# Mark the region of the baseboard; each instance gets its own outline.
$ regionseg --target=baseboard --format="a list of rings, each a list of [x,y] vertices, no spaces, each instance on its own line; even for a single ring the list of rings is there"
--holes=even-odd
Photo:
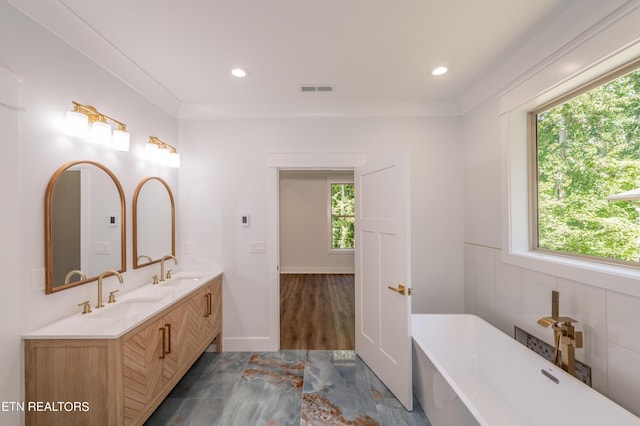
[[[281,266],[280,271],[281,274],[354,274],[356,269],[352,266],[333,266],[323,267],[311,266],[307,267],[289,266]]]
[[[279,350],[279,341],[270,337],[223,337],[223,352],[270,352]]]

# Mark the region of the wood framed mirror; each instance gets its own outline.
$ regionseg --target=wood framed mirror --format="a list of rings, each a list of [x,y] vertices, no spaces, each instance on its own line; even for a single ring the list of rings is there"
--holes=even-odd
[[[106,270],[111,269],[121,272],[126,271],[125,216],[125,201],[122,187],[115,175],[103,165],[92,161],[74,161],[61,166],[53,175],[47,187],[45,199],[45,292],[49,294],[96,280],[100,274]]]
[[[135,191],[133,203],[133,265],[134,269],[159,262],[162,257],[168,254],[175,255],[175,207],[173,194],[168,184],[159,177],[149,177],[140,182]]]

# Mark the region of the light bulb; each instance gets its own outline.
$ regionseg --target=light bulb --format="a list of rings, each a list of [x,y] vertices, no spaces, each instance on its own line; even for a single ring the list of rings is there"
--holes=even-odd
[[[443,66],[440,66],[432,70],[432,75],[437,76],[445,74],[448,70],[448,68]]]
[[[145,146],[145,154],[150,160],[155,161],[156,161],[159,153],[159,149],[158,145],[150,142],[147,142]]]
[[[169,148],[167,147],[160,147],[158,153],[158,161],[160,164],[167,165],[169,161],[170,152],[171,152]]]
[[[231,73],[234,77],[241,78],[247,77],[249,71],[243,68],[235,68],[231,70]]]
[[[129,151],[130,141],[130,137],[129,133],[124,130],[117,129],[113,131],[112,141],[112,145],[114,149],[121,151]]]
[[[105,122],[97,121],[92,123],[91,137],[94,143],[104,145],[108,144],[111,140],[111,126]]]
[[[174,168],[179,168],[180,166],[180,156],[178,153],[174,152],[169,154],[169,157],[168,166]]]
[[[87,135],[88,131],[88,116],[79,112],[75,111],[68,111],[66,115],[66,123],[67,133],[73,136],[83,137]]]

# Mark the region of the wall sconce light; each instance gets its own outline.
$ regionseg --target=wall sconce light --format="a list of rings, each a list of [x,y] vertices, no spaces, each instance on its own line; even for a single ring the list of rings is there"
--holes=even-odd
[[[148,157],[162,164],[175,168],[180,168],[180,156],[177,152],[176,148],[171,145],[164,142],[154,136],[149,136],[149,140],[145,146],[145,151]]]
[[[114,149],[122,151],[129,151],[130,136],[126,129],[126,124],[114,119],[111,117],[101,113],[91,106],[81,104],[72,100],[73,109],[67,112],[66,120],[68,132],[74,136],[85,137],[89,136],[94,143],[108,145]],[[108,122],[108,120],[113,122],[118,125],[118,128],[112,132],[111,126]]]

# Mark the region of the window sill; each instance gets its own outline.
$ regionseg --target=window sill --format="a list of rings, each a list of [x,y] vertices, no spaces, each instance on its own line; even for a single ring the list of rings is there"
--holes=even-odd
[[[531,252],[509,252],[505,250],[502,257],[504,262],[512,265],[569,280],[576,281],[593,286],[634,296],[640,297],[640,270],[629,267],[593,262],[545,253]]]
[[[329,249],[328,254],[331,255],[353,255],[354,253],[354,249]]]

